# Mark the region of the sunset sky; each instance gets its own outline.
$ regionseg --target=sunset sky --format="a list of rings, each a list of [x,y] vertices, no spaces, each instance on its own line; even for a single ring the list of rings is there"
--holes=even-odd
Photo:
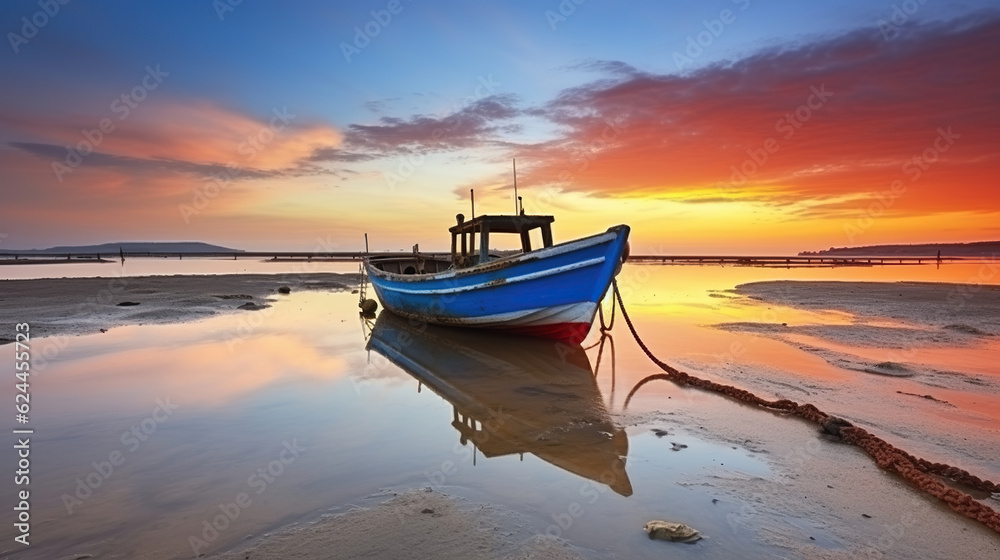
[[[0,50],[0,250],[123,241],[202,241],[244,249],[359,250],[367,231],[374,249],[446,249],[455,213],[469,214],[468,189],[476,189],[476,213],[513,212],[511,158],[517,158],[518,187],[527,212],[554,214],[557,241],[601,231],[620,222],[632,225],[634,251],[646,253],[784,254],[851,244],[1000,240],[1000,8],[995,0],[850,0],[826,3],[752,0],[441,2],[386,1],[330,2],[239,0],[160,2],[5,1],[0,7],[5,43]]]

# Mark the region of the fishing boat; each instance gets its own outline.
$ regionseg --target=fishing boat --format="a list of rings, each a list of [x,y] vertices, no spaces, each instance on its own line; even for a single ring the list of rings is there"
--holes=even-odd
[[[432,324],[502,330],[520,334],[556,339],[573,344],[583,341],[592,326],[599,305],[627,254],[629,229],[628,225],[617,225],[602,233],[554,245],[551,227],[555,217],[548,215],[526,215],[522,209],[519,215],[481,215],[468,220],[458,213],[456,225],[451,227],[451,254],[422,254],[417,251],[401,256],[373,256],[365,258],[365,268],[378,298],[385,309],[402,316]],[[511,254],[490,250],[491,235],[511,234],[520,236],[521,250]],[[540,231],[541,247],[532,249],[532,232]]]
[[[374,323],[368,346],[416,379],[420,388],[428,388],[453,406],[451,425],[457,432],[461,446],[471,445],[473,463],[479,454],[487,458],[531,454],[556,467],[607,486],[621,496],[631,496],[633,490],[626,468],[628,438],[624,430],[615,424],[605,405],[587,354],[580,345],[554,345],[542,339],[534,339],[500,333],[450,329],[410,320],[383,311]]]

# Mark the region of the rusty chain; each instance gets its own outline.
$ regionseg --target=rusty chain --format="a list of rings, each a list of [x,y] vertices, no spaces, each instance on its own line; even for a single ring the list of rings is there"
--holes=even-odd
[[[918,488],[943,501],[953,510],[979,522],[1000,534],[1000,513],[976,500],[967,493],[946,486],[932,475],[949,479],[976,489],[992,493],[1000,492],[1000,485],[980,478],[960,468],[940,463],[934,463],[914,456],[892,445],[864,429],[845,420],[825,413],[812,404],[802,404],[786,399],[771,401],[762,398],[746,390],[700,378],[676,369],[656,357],[639,336],[627,312],[616,282],[613,283],[614,293],[624,319],[637,343],[650,360],[664,371],[668,379],[679,385],[696,387],[725,395],[733,399],[765,408],[787,412],[818,424],[825,433],[839,437],[841,441],[855,445],[869,455],[881,469],[895,473]]]

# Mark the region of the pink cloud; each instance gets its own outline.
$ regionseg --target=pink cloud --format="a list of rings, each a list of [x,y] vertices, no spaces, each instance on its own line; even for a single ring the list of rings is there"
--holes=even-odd
[[[33,142],[16,141],[12,145],[75,169],[73,156],[67,146],[80,155],[81,165],[107,165],[133,169],[168,170],[195,173],[208,173],[215,167],[235,164],[247,169],[263,172],[291,171],[306,165],[309,157],[317,150],[335,148],[342,142],[342,134],[329,124],[307,122],[280,106],[264,116],[252,116],[209,103],[151,99],[127,114],[113,113],[91,119],[79,118],[72,123],[11,115],[0,115],[0,124],[24,137],[28,136]]]
[[[896,179],[912,185],[901,205],[915,210],[976,208],[986,198],[996,208],[999,194],[987,187],[1000,169],[1000,113],[995,100],[1000,99],[1000,78],[993,53],[1000,52],[1000,20],[915,26],[888,42],[874,28],[815,43],[762,52],[731,64],[713,66],[684,76],[648,74],[623,65],[615,65],[614,78],[566,90],[539,113],[562,127],[565,133],[555,140],[518,149],[527,184],[550,184],[599,195],[663,196],[699,188],[717,188],[720,197],[756,197],[770,201],[829,198],[886,188]]]

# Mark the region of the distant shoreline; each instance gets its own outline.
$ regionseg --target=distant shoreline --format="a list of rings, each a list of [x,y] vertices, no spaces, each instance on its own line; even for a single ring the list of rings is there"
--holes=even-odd
[[[870,257],[934,257],[938,256],[949,257],[997,258],[1000,254],[1000,241],[986,241],[982,242],[960,243],[902,244],[895,244],[833,248],[813,252],[807,251],[800,252],[798,256],[839,256]]]
[[[176,253],[222,252],[230,253],[241,252],[242,250],[200,242],[113,242],[93,245],[63,246],[57,246],[44,249],[14,249],[3,251],[4,254],[41,256],[52,255],[83,254],[95,254],[116,255],[122,252],[127,253],[163,252]]]

